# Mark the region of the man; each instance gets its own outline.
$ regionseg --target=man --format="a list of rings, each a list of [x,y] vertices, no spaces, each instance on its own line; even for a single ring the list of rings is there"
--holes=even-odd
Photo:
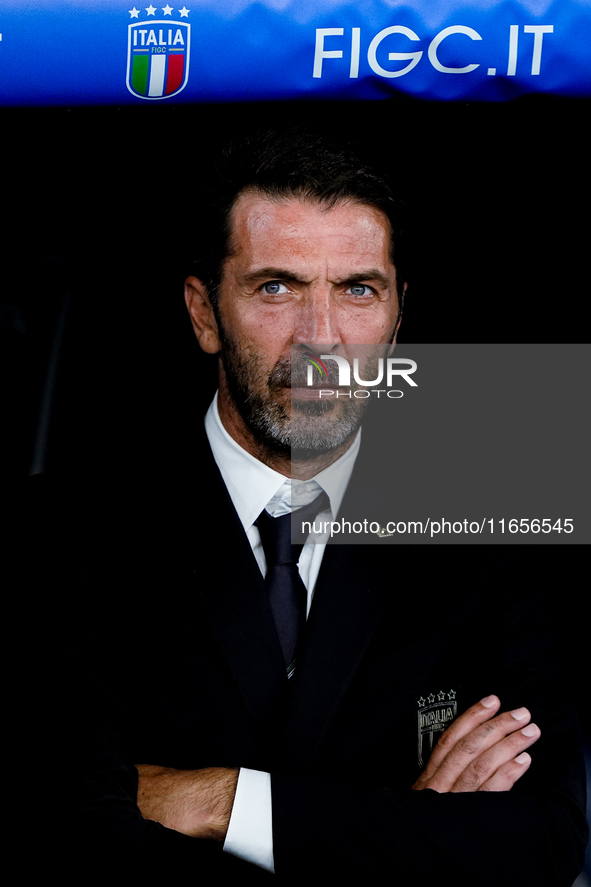
[[[218,357],[219,387],[201,433],[182,443],[190,470],[166,466],[108,499],[81,545],[79,562],[89,601],[100,601],[85,618],[84,648],[79,657],[91,674],[81,691],[89,710],[82,737],[82,836],[89,853],[128,861],[148,878],[161,866],[172,883],[219,877],[257,883],[273,876],[286,882],[313,875],[348,882],[571,885],[579,869],[585,830],[576,722],[535,570],[513,553],[455,547],[304,545],[290,580],[276,579],[269,529],[294,503],[333,518],[359,509],[363,461],[375,458],[372,440],[360,432],[363,400],[321,396],[303,382],[306,360],[324,354],[344,355],[357,343],[390,352],[398,332],[405,289],[400,209],[383,180],[352,156],[308,135],[270,134],[229,152],[205,218],[207,226],[197,271],[186,280],[185,299],[201,350]]]

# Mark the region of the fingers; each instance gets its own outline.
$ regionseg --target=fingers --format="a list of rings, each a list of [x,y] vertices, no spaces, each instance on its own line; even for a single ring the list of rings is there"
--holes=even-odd
[[[540,736],[540,728],[530,723],[531,715],[527,709],[522,708],[494,716],[500,706],[498,697],[487,697],[463,713],[442,735],[425,769],[413,787],[417,789],[430,788],[440,792],[458,792],[483,790],[506,791],[526,772],[531,762],[530,756],[520,757]]]
[[[484,791],[509,791],[521,776],[528,770],[531,763],[531,756],[526,752],[524,752],[500,767],[487,781],[483,783],[479,790]],[[455,787],[452,791],[456,791]]]
[[[441,736],[432,753],[425,769],[421,775],[420,780],[428,779],[433,776],[447,755],[460,739],[472,732],[475,728],[492,717],[498,710],[501,703],[497,696],[489,696],[472,706],[459,716]]]
[[[536,724],[530,724],[525,727],[510,734],[485,751],[468,762],[450,787],[450,775],[439,771],[435,778],[437,782],[441,781],[442,791],[462,792],[467,791],[477,791],[482,789],[500,791],[509,790],[528,768],[517,762],[517,758],[539,738],[540,731]],[[529,756],[528,766],[532,762]]]

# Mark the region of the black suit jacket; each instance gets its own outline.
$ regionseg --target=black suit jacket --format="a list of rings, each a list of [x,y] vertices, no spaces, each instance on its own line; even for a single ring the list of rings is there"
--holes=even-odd
[[[555,631],[561,608],[561,565],[554,550],[441,545],[327,545],[294,679],[288,683],[259,569],[208,447],[201,441],[192,471],[151,472],[149,476],[74,490],[43,566],[60,577],[65,606],[60,618],[75,652],[62,660],[64,731],[80,778],[79,837],[85,879],[104,868],[112,884],[142,877],[152,883],[209,883],[213,877],[239,884],[269,880],[272,875],[221,852],[220,847],[143,820],[136,805],[137,763],[184,768],[219,766],[260,768],[272,774],[275,881],[297,884],[314,875],[339,882],[408,885],[571,885],[580,868],[585,839],[584,780],[572,682]],[[507,793],[441,794],[410,789],[448,720],[490,692],[499,695],[504,709],[527,705],[542,731],[529,772]],[[55,492],[48,493],[46,511],[34,507],[46,530],[55,519]],[[359,493],[353,480],[341,514],[357,514]]]

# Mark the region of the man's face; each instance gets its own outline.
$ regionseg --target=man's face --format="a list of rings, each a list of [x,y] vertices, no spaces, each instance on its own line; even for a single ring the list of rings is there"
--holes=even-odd
[[[225,426],[237,441],[252,451],[254,443],[288,456],[290,447],[302,456],[332,450],[351,438],[359,426],[366,400],[353,398],[319,399],[319,390],[306,387],[306,355],[337,353],[347,356],[347,345],[393,342],[400,316],[395,272],[390,255],[390,225],[384,213],[364,204],[341,202],[328,211],[317,203],[293,198],[275,201],[251,191],[240,195],[233,210],[232,253],[224,265],[217,310],[217,332],[221,354],[219,409]],[[363,378],[375,378],[369,365]]]

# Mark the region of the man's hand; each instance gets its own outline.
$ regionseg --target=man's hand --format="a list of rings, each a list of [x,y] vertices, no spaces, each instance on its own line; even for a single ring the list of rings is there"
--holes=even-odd
[[[501,704],[497,696],[489,696],[473,706],[456,719],[440,738],[432,753],[425,769],[412,788],[418,790],[429,788],[441,792],[508,791],[529,767],[532,758],[524,751],[540,737],[540,729],[530,722],[531,715],[527,709],[522,708],[495,716]]]
[[[193,837],[223,841],[226,836],[238,778],[238,770],[219,768],[208,768],[196,770],[180,770],[150,765],[135,765],[139,775],[137,803],[143,817],[158,822],[167,827]]]

